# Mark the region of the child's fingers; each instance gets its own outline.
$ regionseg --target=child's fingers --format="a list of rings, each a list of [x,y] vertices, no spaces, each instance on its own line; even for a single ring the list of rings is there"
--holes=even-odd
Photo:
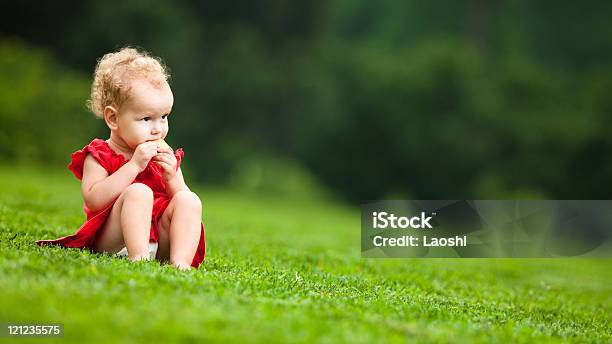
[[[175,157],[174,152],[170,150],[168,151],[161,152],[161,154],[163,154],[171,157]]]
[[[157,146],[157,151],[160,153],[165,152],[163,153],[168,153],[173,154],[173,153],[172,149],[164,147]]]
[[[169,164],[165,162],[161,161],[155,161],[155,163],[159,166],[164,169],[171,169],[172,166]]]
[[[176,158],[172,152],[158,152],[156,156],[164,156],[174,160],[176,160]]]
[[[169,159],[164,157],[157,157],[159,158],[155,158],[154,161],[157,162],[165,164],[170,167],[177,165],[176,164],[176,163]]]
[[[172,162],[177,160],[175,159],[171,156],[163,154],[159,154],[154,157],[157,160],[162,160],[168,162]]]
[[[155,160],[159,160],[164,161],[170,164],[176,164],[177,160],[172,156],[158,154],[158,155],[155,156]]]

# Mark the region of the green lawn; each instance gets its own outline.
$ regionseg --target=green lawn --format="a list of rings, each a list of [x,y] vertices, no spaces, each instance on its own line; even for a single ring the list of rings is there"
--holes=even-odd
[[[84,220],[78,182],[67,169],[44,173],[31,169],[13,169],[1,167],[0,175],[0,323],[49,322],[65,324],[65,338],[57,341],[150,342],[197,341],[296,342],[433,342],[591,342],[610,343],[612,339],[612,260],[562,259],[360,259],[359,210],[330,202],[246,195],[235,191],[210,188],[194,188],[203,200],[208,249],[208,255],[200,271],[180,272],[153,262],[131,263],[126,260],[79,250],[36,246],[33,241],[72,233]],[[18,343],[50,341],[37,339],[14,339]]]

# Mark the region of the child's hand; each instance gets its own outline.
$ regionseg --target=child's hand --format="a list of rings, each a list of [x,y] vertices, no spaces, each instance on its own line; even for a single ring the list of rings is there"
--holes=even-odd
[[[140,170],[140,172],[144,171],[146,167],[153,156],[154,157],[158,152],[158,145],[154,142],[144,142],[137,146],[133,155],[130,161],[134,163]]]
[[[157,148],[158,154],[153,157],[153,161],[159,166],[163,169],[163,175],[164,181],[168,182],[173,179],[176,175],[177,171],[177,160],[173,152],[170,148],[161,148]]]

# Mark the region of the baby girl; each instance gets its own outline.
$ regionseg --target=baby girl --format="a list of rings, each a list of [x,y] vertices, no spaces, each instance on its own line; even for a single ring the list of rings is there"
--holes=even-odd
[[[181,147],[174,151],[163,141],[169,130],[169,118],[173,103],[173,94],[168,83],[169,75],[160,61],[144,52],[129,48],[125,48],[105,55],[97,63],[88,106],[97,117],[103,119],[110,130],[110,136],[107,140],[95,139],[81,150],[74,152],[69,167],[82,184],[82,193],[87,219],[76,234],[54,240],[39,240],[38,245],[52,244],[67,247],[87,248],[96,251],[128,256],[133,261],[155,259],[169,262],[179,269],[197,268],[203,261],[205,254],[204,228],[201,219],[201,201],[185,184],[180,166],[184,153]]]

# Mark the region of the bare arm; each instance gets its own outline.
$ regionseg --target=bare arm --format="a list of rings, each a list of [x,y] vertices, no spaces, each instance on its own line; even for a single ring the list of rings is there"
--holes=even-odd
[[[103,209],[111,203],[132,183],[139,173],[143,171],[153,156],[157,154],[158,145],[153,142],[144,142],[137,146],[130,160],[115,172],[109,176],[106,170],[97,162],[93,156],[88,155],[85,160],[83,169],[82,188],[83,199],[87,208],[93,211],[98,211]]]
[[[93,156],[88,155],[85,160],[83,169],[82,188],[82,193],[85,204],[88,209],[95,212],[103,209],[116,199],[134,180],[141,171],[135,162],[129,161],[114,173],[109,176],[107,172],[96,160]]]
[[[177,168],[178,162],[174,152],[168,147],[164,148],[160,148],[157,155],[152,160],[163,170],[162,174],[163,176],[166,192],[171,199],[177,192],[185,190],[186,191],[191,191],[185,184],[181,168]]]
[[[176,192],[183,190],[190,191],[185,182],[183,176],[182,171],[179,166],[179,168],[175,176],[170,180],[166,182],[165,181],[166,191],[167,192],[169,197],[172,198]]]

